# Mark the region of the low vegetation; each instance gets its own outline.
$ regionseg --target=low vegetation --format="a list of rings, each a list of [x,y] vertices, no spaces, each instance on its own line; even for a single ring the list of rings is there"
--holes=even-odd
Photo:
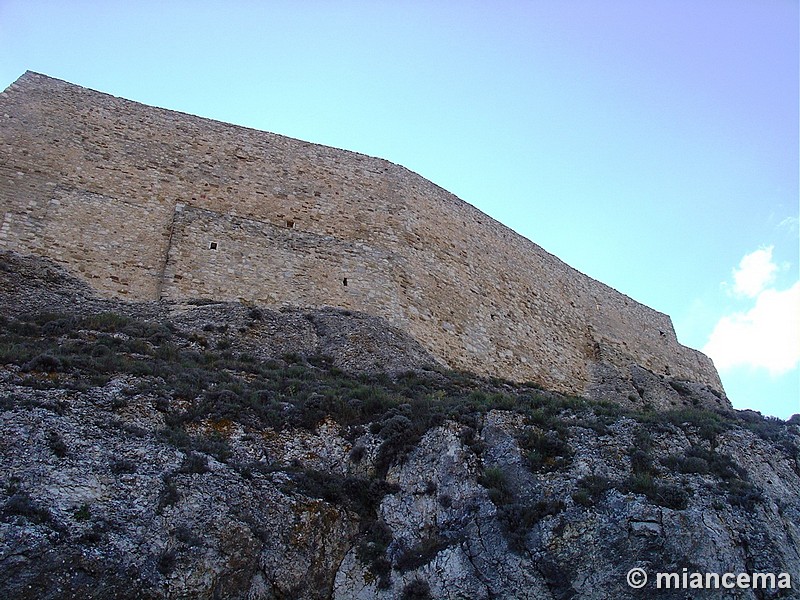
[[[208,323],[199,331],[181,331],[169,322],[153,323],[109,312],[88,316],[47,313],[12,318],[0,317],[0,364],[15,366],[14,383],[36,389],[90,390],[124,374],[133,377],[108,410],[121,409],[132,396],[146,397],[165,418],[159,438],[185,452],[183,465],[162,477],[157,510],[163,513],[180,500],[180,478],[205,476],[210,470],[209,459],[228,462],[233,454],[225,437],[216,433],[197,435],[196,422],[238,422],[247,428],[314,429],[325,417],[333,417],[354,439],[368,430],[379,442],[369,477],[338,476],[293,465],[271,465],[289,475],[283,484],[286,492],[297,492],[341,506],[357,515],[362,523],[356,554],[377,579],[379,588],[388,588],[392,568],[409,572],[427,563],[440,551],[457,540],[432,534],[417,546],[386,556],[392,541],[391,530],[377,516],[381,499],[397,489],[385,481],[390,467],[404,460],[428,430],[449,420],[460,424],[463,444],[481,458],[485,447],[479,431],[489,410],[504,410],[518,412],[522,424],[516,437],[521,463],[530,477],[544,477],[571,469],[575,455],[574,438],[583,427],[605,436],[624,418],[634,421],[637,433],[627,453],[629,475],[615,480],[599,474],[579,478],[569,499],[525,497],[507,467],[486,466],[479,478],[496,510],[511,550],[523,553],[529,532],[543,520],[567,510],[588,510],[601,504],[611,490],[642,495],[655,504],[675,510],[686,509],[694,493],[686,478],[703,477],[724,489],[730,506],[752,511],[763,496],[731,458],[718,450],[719,436],[733,428],[745,428],[792,457],[799,452],[785,422],[748,413],[718,412],[696,407],[663,412],[634,412],[617,405],[554,394],[538,388],[451,371],[406,373],[395,377],[348,375],[333,366],[329,357],[289,355],[263,361],[238,350],[226,325]],[[23,519],[40,524],[51,517],[24,492],[14,487],[0,512],[4,519]],[[655,452],[654,435],[681,429],[694,443],[688,450],[664,456]],[[5,395],[0,410],[23,406],[40,407],[59,413],[69,408],[64,401],[49,404],[31,395]],[[44,434],[55,460],[69,459],[70,449],[56,429]],[[108,466],[113,477],[136,474],[137,464],[121,455]],[[451,510],[454,500],[430,482],[425,491],[444,510]],[[429,597],[428,585],[414,580],[403,590],[403,597]],[[159,558],[157,569],[168,574],[175,565],[175,552],[170,548]],[[348,458],[355,466],[365,458],[367,448],[355,444]],[[77,521],[91,520],[91,507],[81,504],[73,514]],[[232,464],[244,478],[265,465]],[[209,343],[204,333],[224,333],[215,343]],[[253,307],[248,318],[259,322],[264,315]]]

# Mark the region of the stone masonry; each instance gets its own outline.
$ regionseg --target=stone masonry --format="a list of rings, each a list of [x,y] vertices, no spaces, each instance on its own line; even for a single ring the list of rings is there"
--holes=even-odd
[[[62,264],[106,297],[174,302],[200,298],[307,307],[332,306],[374,314],[407,331],[445,365],[482,374],[533,382],[562,392],[585,394],[596,382],[599,364],[625,370],[636,364],[658,375],[696,382],[721,392],[722,384],[708,357],[678,343],[670,318],[573,269],[554,256],[443,189],[404,168],[381,159],[128,101],[28,71],[0,95],[0,248],[43,256]]]

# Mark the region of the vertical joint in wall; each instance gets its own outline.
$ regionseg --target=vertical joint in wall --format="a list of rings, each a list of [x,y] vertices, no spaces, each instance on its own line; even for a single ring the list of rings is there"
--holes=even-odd
[[[174,233],[177,214],[182,211],[185,205],[176,200],[172,209],[172,215],[170,221],[168,234],[159,275],[156,284],[155,300],[158,301],[162,299],[163,292],[165,284],[166,274],[172,247],[172,242]]]

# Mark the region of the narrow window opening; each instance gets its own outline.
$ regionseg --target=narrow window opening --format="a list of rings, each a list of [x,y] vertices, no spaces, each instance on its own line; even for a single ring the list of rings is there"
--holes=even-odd
[[[348,284],[348,280],[345,276],[342,281],[342,284],[345,288]]]
[[[212,250],[217,250],[218,244],[217,246],[217,242],[210,242],[209,249]]]
[[[294,228],[294,221],[292,220],[286,220],[286,227],[289,228]]]

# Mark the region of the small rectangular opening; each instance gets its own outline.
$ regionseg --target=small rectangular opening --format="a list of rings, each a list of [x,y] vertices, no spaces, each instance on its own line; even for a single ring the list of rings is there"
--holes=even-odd
[[[348,285],[348,281],[346,277],[342,279],[342,285],[346,287]]]
[[[209,247],[210,250],[217,250],[217,242],[210,242]]]
[[[286,227],[289,228],[294,228],[294,221],[292,220],[286,220]]]

